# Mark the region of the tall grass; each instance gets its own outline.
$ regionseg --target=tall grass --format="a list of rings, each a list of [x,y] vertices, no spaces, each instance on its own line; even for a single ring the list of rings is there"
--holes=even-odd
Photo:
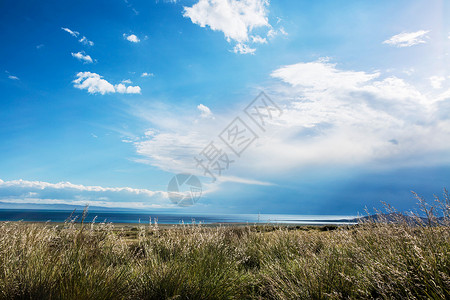
[[[415,298],[450,299],[450,242],[448,193],[443,200],[439,200],[440,214],[422,201],[428,220],[416,216],[413,223],[397,214],[383,215],[354,226],[330,227],[245,226],[239,227],[207,227],[196,225],[175,226],[162,228],[156,224],[142,225],[132,229],[123,229],[106,223],[94,224],[77,223],[73,220],[57,226],[49,224],[1,223],[0,228],[0,299],[272,299],[375,298],[394,299]]]

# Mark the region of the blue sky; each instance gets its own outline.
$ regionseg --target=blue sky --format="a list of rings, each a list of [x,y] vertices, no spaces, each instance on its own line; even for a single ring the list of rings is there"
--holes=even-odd
[[[33,204],[59,205],[64,204],[126,208],[248,213],[355,214],[385,201],[402,210],[411,209],[415,203],[411,196],[411,189],[429,198],[447,186],[450,173],[450,74],[450,43],[449,4],[444,1],[291,1],[236,0],[149,1],[1,1],[0,6],[0,31],[2,42],[0,49],[0,139],[0,202],[28,207]],[[183,172],[200,176],[205,193],[196,205],[186,208],[175,207],[167,197],[167,184],[174,175]],[[237,158],[217,136],[238,116],[257,133],[258,138]],[[196,164],[194,159],[211,141],[234,161],[214,182]],[[242,111],[262,90],[283,112],[269,120],[265,131],[261,131]]]

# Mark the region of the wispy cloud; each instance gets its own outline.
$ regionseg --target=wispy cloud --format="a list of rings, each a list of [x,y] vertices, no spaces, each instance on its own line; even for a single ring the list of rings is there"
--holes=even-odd
[[[140,86],[126,86],[125,84],[121,83],[114,85],[110,83],[106,80],[102,78],[99,74],[90,72],[80,72],[76,74],[77,79],[73,81],[75,87],[79,89],[83,89],[87,90],[89,94],[94,94],[98,93],[103,95],[109,93],[134,94],[140,94],[141,90]]]
[[[255,43],[265,44],[267,43],[267,39],[265,38],[260,37],[262,36],[257,35],[255,36],[251,36],[252,42]]]
[[[214,117],[210,109],[206,106],[202,104],[199,104],[197,107],[197,108],[201,113],[201,118],[214,118]]]
[[[68,28],[62,27],[61,28],[61,29],[68,33],[72,36],[76,38],[77,38],[81,35],[80,34],[78,31],[74,31]],[[94,44],[95,43],[89,40],[84,36],[83,36],[79,39],[78,40],[79,42],[85,45],[93,46]]]
[[[8,78],[12,80],[18,80],[20,79],[16,76],[12,75],[8,75]]]
[[[123,36],[125,39],[133,43],[139,43],[140,41],[140,39],[134,34],[132,34],[128,35],[124,33]]]
[[[139,15],[139,11],[136,10],[130,2],[131,1],[125,0],[124,1],[127,6],[127,7],[131,8],[131,9],[134,13],[135,15]]]
[[[153,191],[145,189],[138,189],[127,187],[108,187],[79,185],[68,182],[51,183],[39,181],[16,180],[4,181],[0,179],[0,202],[11,203],[57,204],[78,205],[87,205],[123,208],[150,208],[173,207],[165,191]]]
[[[79,36],[79,32],[75,31],[70,30],[72,29],[61,27],[61,29],[65,31],[74,37],[78,37]]]
[[[429,78],[431,86],[435,89],[439,89],[442,88],[442,84],[446,79],[445,77],[441,76],[433,76]]]
[[[242,43],[237,43],[233,49],[234,54],[235,53],[242,54],[254,54],[256,50],[256,48],[252,48],[246,44]]]
[[[84,44],[85,45],[93,46],[94,44],[95,43],[89,40],[84,36],[80,39],[79,38],[79,42]]]
[[[9,79],[14,80],[21,80],[16,76],[12,75],[8,70],[5,70],[5,72],[7,75]]]
[[[395,35],[390,38],[390,39],[383,41],[383,44],[386,44],[397,47],[409,47],[420,44],[426,43],[426,39],[428,38],[427,34],[431,31],[428,30],[418,30],[420,31],[412,32],[406,32]]]
[[[286,36],[288,36],[288,34],[285,30],[284,27],[279,27],[281,28],[277,29],[272,28],[268,31],[267,36],[267,37],[271,39],[274,38],[279,35]]]
[[[152,73],[143,72],[141,75],[141,77],[152,77],[155,75]]]
[[[271,73],[272,77],[278,78],[293,86],[302,86],[308,88],[320,89],[339,88],[355,88],[368,82],[373,79],[377,78],[380,74],[378,72],[372,73],[368,73],[361,71],[346,71],[336,69],[336,64],[329,63],[329,58],[323,58],[319,60],[305,63],[303,62],[296,64],[290,65],[279,68]]]
[[[71,55],[79,60],[84,62],[85,63],[93,63],[93,62],[92,58],[83,51],[75,53],[71,53]]]

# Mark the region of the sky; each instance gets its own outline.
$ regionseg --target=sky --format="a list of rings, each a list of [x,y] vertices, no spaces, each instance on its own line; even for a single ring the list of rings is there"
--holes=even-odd
[[[445,1],[282,1],[250,0],[141,1],[133,0],[101,1],[5,1],[0,1],[0,139],[0,207],[37,207],[41,205],[58,208],[68,205],[89,205],[98,207],[157,211],[224,213],[347,214],[364,213],[365,209],[381,208],[383,201],[402,211],[412,209],[417,205],[411,190],[430,200],[450,184],[450,4]],[[176,174],[193,174],[202,182],[202,195],[195,204],[185,207],[171,200],[167,185]]]

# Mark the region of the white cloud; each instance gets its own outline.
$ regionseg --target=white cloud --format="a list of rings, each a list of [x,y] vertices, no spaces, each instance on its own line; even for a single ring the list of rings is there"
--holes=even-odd
[[[137,36],[133,34],[129,35],[127,35],[124,33],[123,35],[125,39],[131,42],[136,43],[140,42],[140,40]]]
[[[14,180],[8,181],[4,181],[0,179],[0,202],[11,203],[61,204],[74,205],[84,205],[88,204],[93,206],[135,208],[152,208],[169,207],[173,206],[167,196],[167,193],[162,191],[153,191],[145,189],[138,189],[127,187],[120,187],[116,188],[112,187],[90,186],[78,185],[67,182],[51,183],[39,181]]]
[[[257,35],[255,36],[251,36],[253,44],[254,43],[266,44],[267,43],[267,39],[265,38],[260,37],[262,36]]]
[[[192,22],[202,27],[208,26],[213,30],[222,31],[227,39],[231,39],[240,42],[244,42],[248,41],[248,33],[255,28],[260,27],[269,26],[266,9],[267,1],[253,0],[240,1],[232,0],[218,0],[214,1],[206,0],[201,0],[191,7],[184,7],[184,16],[190,18]]]
[[[141,92],[141,88],[138,86],[128,86],[127,88],[127,92],[125,93],[130,94],[140,94]]]
[[[401,33],[393,36],[389,39],[384,41],[383,44],[387,44],[392,46],[401,47],[409,47],[414,45],[426,43],[425,39],[428,38],[427,34],[431,31],[425,30],[420,30],[415,32],[411,32]]]
[[[83,51],[75,53],[71,53],[71,55],[79,60],[84,62],[85,63],[93,63],[93,62],[92,58]]]
[[[80,33],[76,31],[72,31],[71,29],[62,27],[60,28],[74,37],[78,38],[80,35]],[[93,42],[89,40],[84,36],[82,36],[78,41],[83,44],[86,45],[93,46],[94,44]]]
[[[187,172],[203,176],[193,158],[213,140],[219,148],[226,152],[236,161],[220,178],[225,181],[235,177],[262,182],[276,182],[282,176],[297,174],[306,168],[316,170],[334,168],[389,168],[450,163],[450,113],[450,90],[435,97],[429,93],[420,91],[412,84],[401,78],[381,73],[342,69],[326,59],[299,63],[280,67],[271,73],[273,80],[264,87],[268,94],[283,110],[282,116],[270,123],[271,129],[260,135],[255,144],[248,148],[239,159],[222,143],[215,138],[239,112],[216,112],[214,121],[210,119],[196,119],[182,107],[179,112],[172,107],[166,110],[136,108],[135,114],[152,124],[151,133],[135,141],[136,152],[144,157],[142,161],[170,172]],[[246,107],[248,103],[241,103],[240,107]],[[254,98],[249,96],[249,102]]]
[[[128,0],[124,0],[125,4],[126,2],[127,7],[131,8],[131,9],[134,13],[135,15],[139,15],[139,11],[136,10],[133,6]]]
[[[284,36],[286,36],[289,34],[285,31],[284,27],[281,27],[278,29],[271,28],[268,32],[267,35],[269,38],[273,38],[280,34]]]
[[[139,86],[126,86],[122,83],[115,85],[113,85],[104,79],[99,74],[88,72],[80,72],[76,74],[77,79],[73,81],[75,87],[79,89],[85,89],[92,94],[99,93],[103,95],[107,93],[117,93],[134,94],[138,94],[142,91]]]
[[[95,43],[89,40],[84,36],[80,39],[79,38],[79,42],[84,44],[85,45],[93,46],[94,44]]]
[[[155,75],[152,73],[143,72],[141,75],[141,77],[152,77]]]
[[[214,118],[212,113],[210,109],[206,106],[202,104],[199,104],[197,107],[197,108],[201,113],[201,118]]]
[[[282,67],[271,73],[272,77],[278,78],[294,86],[302,86],[307,88],[322,89],[328,89],[331,87],[340,88],[353,87],[357,87],[369,81],[379,77],[380,73],[375,73],[369,74],[365,72],[343,71],[336,69],[336,64],[329,63],[327,58],[314,62],[300,63]]]
[[[270,186],[275,185],[272,183],[258,180],[243,178],[232,176],[224,176],[220,178],[221,182],[231,182],[244,184],[253,185]]]
[[[248,44],[238,43],[238,45],[237,43],[233,49],[234,54],[235,53],[244,54],[254,54],[256,50],[255,48],[252,48],[247,45]]]
[[[286,157],[286,165],[318,164],[349,165],[371,165],[390,167],[404,164],[410,165],[434,163],[438,160],[449,160],[450,158],[446,153],[450,148],[441,139],[448,140],[450,132],[442,126],[449,120],[438,120],[440,105],[435,98],[429,97],[402,79],[394,76],[383,78],[380,73],[368,73],[360,71],[341,70],[326,60],[309,63],[303,63],[282,67],[273,72],[272,76],[290,84],[279,87],[279,97],[289,99],[283,119],[286,132],[276,137],[276,146],[270,151],[279,153],[275,157]],[[288,137],[294,135],[303,137],[296,141]],[[395,144],[391,143],[392,139],[398,142]]]
[[[16,76],[12,75],[8,75],[8,78],[12,80],[18,80],[20,79]]]
[[[141,90],[139,86],[126,86],[122,83],[115,85],[115,88],[116,92],[123,94],[140,94],[141,92]]]
[[[79,32],[75,31],[70,30],[72,29],[61,27],[61,29],[67,32],[74,37],[78,37],[79,36]]]
[[[126,93],[127,88],[126,87],[125,85],[121,83],[122,84],[119,84],[115,85],[115,90],[119,93]]]
[[[5,70],[5,72],[7,75],[9,79],[14,80],[21,80],[16,76],[12,75],[8,70]]]
[[[438,89],[442,88],[442,84],[445,80],[445,77],[439,76],[433,76],[429,78],[430,80],[431,85],[434,89]]]
[[[234,52],[244,54],[252,53],[255,51],[246,44],[254,41],[249,39],[249,35],[255,28],[271,28],[267,16],[268,12],[267,8],[270,3],[266,0],[200,0],[191,7],[184,7],[184,11],[183,16],[189,18],[193,23],[203,27],[208,26],[211,30],[223,32],[228,42],[233,41],[237,43]],[[264,38],[256,38],[256,43],[261,43]]]
[[[79,77],[73,81],[76,88],[81,89],[87,89],[89,93],[93,94],[98,93],[103,95],[106,93],[115,93],[115,87],[107,81],[103,79],[99,74],[88,72],[80,72],[75,76]]]
[[[125,79],[127,80],[122,80],[122,83],[126,83],[130,84],[133,82],[129,79]]]

